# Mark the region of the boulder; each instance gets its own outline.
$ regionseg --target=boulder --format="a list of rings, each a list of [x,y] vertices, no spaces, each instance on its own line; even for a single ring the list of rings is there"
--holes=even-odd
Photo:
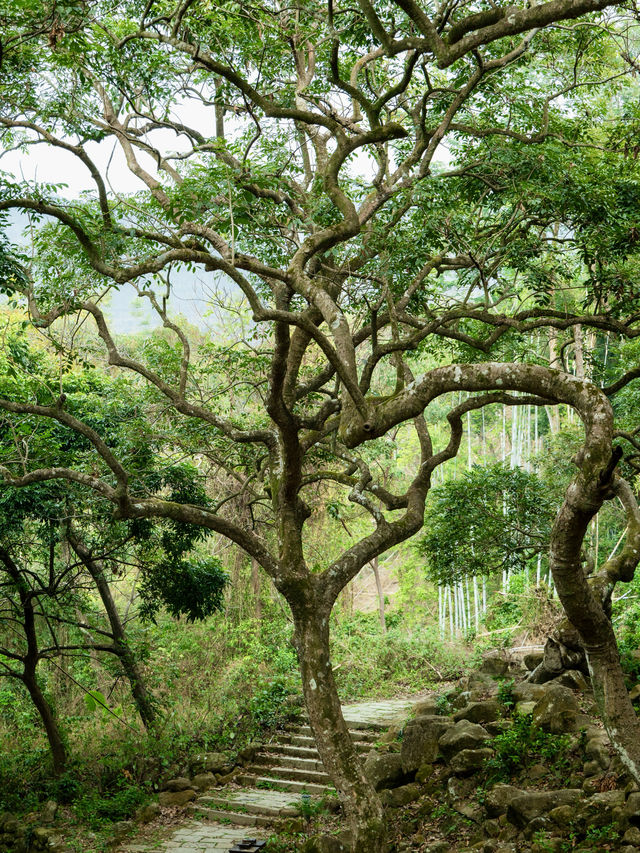
[[[302,848],[303,853],[341,853],[347,849],[342,841],[335,836],[325,835],[319,835],[307,839]]]
[[[377,792],[386,788],[392,788],[400,786],[406,779],[406,774],[403,769],[401,756],[394,753],[380,756],[375,754],[369,756],[365,762],[364,767],[364,773]]]
[[[54,800],[48,800],[41,809],[40,814],[40,821],[45,824],[49,824],[54,822],[58,808],[58,803]]]
[[[416,717],[437,715],[438,711],[438,702],[434,696],[416,703],[413,707],[413,712]]]
[[[158,797],[158,801],[160,805],[165,807],[170,806],[183,806],[196,798],[196,791],[192,789],[174,792],[168,791],[161,792]]]
[[[438,742],[440,750],[447,760],[451,760],[452,756],[464,749],[477,749],[483,747],[489,737],[487,730],[480,725],[464,719],[459,721],[452,726],[440,737]]]
[[[433,779],[434,773],[434,769],[433,765],[429,763],[425,763],[419,767],[415,775],[415,781],[420,784],[423,785],[429,782]]]
[[[578,729],[578,716],[580,709],[577,701],[571,690],[558,684],[553,684],[546,689],[543,696],[537,702],[532,713],[533,723],[544,730],[554,733],[560,733],[574,731]]]
[[[465,719],[475,723],[481,723],[492,722],[498,719],[501,715],[502,707],[496,699],[490,699],[482,701],[475,701],[470,703],[453,715],[456,722],[460,720]]]
[[[588,680],[583,673],[578,670],[567,670],[548,683],[555,684],[567,687],[572,690],[578,690],[582,692],[586,692],[591,688]]]
[[[228,772],[230,765],[228,757],[225,754],[217,752],[197,754],[191,761],[191,773],[209,772],[214,773]]]
[[[628,797],[625,806],[625,813],[632,825],[640,827],[640,792],[631,792]]]
[[[186,777],[179,777],[167,781],[162,789],[166,791],[177,792],[188,790],[192,787],[190,779]]]
[[[191,781],[191,786],[201,791],[205,791],[216,785],[216,780],[213,773],[208,772],[206,773],[197,774]]]
[[[622,809],[625,804],[625,796],[624,791],[612,790],[594,794],[582,803],[576,814],[577,819],[584,821],[585,825],[589,827],[602,827],[610,824],[613,820],[615,810]]]
[[[141,807],[136,813],[136,818],[140,823],[145,824],[150,822],[160,815],[161,808],[158,802],[151,802]]]
[[[542,661],[544,657],[544,652],[542,648],[538,650],[533,650],[528,653],[523,657],[523,661],[524,665],[527,669],[531,671],[535,669]]]
[[[607,770],[610,764],[610,755],[605,740],[601,738],[594,738],[587,741],[585,748],[585,756],[592,761],[596,762],[600,769]]]
[[[454,724],[450,720],[441,716],[431,715],[417,717],[409,721],[405,727],[401,749],[402,765],[404,772],[411,772],[416,770],[424,764],[432,764],[436,759],[439,751],[438,742],[443,733]]]
[[[623,841],[635,847],[640,847],[640,828],[633,826],[624,833]]]
[[[526,702],[531,701],[536,702],[545,694],[545,687],[541,684],[536,684],[529,682],[521,682],[513,686],[512,694],[517,702]]]
[[[484,802],[485,809],[490,818],[496,818],[506,813],[509,803],[524,794],[522,790],[507,784],[497,784],[486,794]]]
[[[576,789],[560,789],[544,791],[525,791],[516,796],[507,805],[507,819],[518,828],[523,828],[536,818],[541,818],[548,814],[551,810],[564,805],[574,806],[581,800],[583,791]]]
[[[489,748],[481,748],[479,749],[464,749],[454,755],[451,760],[450,765],[454,773],[458,775],[468,775],[482,769],[488,759],[494,755],[494,751]]]
[[[521,675],[524,671],[524,666],[522,662],[510,656],[507,652],[497,650],[488,653],[484,658],[480,667],[480,673],[496,677],[504,677],[510,675]]]
[[[384,805],[394,808],[399,808],[417,800],[420,796],[421,792],[421,788],[419,784],[411,783],[389,790],[381,791],[381,799]]]

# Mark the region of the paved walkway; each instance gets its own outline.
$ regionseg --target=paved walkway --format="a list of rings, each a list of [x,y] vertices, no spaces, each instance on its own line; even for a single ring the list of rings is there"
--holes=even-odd
[[[237,841],[247,838],[266,840],[270,833],[266,827],[236,826],[215,822],[193,821],[174,831],[165,841],[132,844],[119,848],[124,853],[150,853],[155,850],[170,853],[226,853]],[[406,718],[410,709],[421,697],[409,699],[382,700],[356,703],[343,706],[344,717],[351,729],[365,729],[369,726],[389,726]],[[300,794],[290,791],[280,791],[257,788],[244,789],[219,789],[208,792],[218,798],[224,798],[230,807],[237,802],[245,812],[258,812],[262,806],[267,814],[290,812],[290,806],[300,800]],[[312,740],[309,735],[301,740]],[[202,797],[202,803],[208,798]]]
[[[343,715],[347,724],[361,724],[362,726],[380,724],[388,727],[394,723],[403,721],[411,709],[421,697],[417,696],[410,699],[402,699],[369,701],[343,706]]]
[[[233,827],[215,823],[203,823],[194,821],[175,831],[170,838],[161,843],[135,844],[122,848],[128,853],[148,853],[160,850],[169,852],[176,851],[180,853],[226,853],[236,842],[245,838],[265,838],[264,834],[260,836],[254,834],[251,827]]]

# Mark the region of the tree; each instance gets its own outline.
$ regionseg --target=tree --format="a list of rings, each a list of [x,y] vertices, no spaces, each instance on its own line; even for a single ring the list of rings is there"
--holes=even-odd
[[[636,504],[615,469],[613,413],[606,392],[587,381],[538,363],[527,341],[536,331],[590,329],[635,337],[635,301],[615,288],[616,277],[634,251],[629,217],[613,218],[616,196],[635,193],[636,165],[613,135],[603,139],[602,123],[612,108],[597,87],[611,80],[623,97],[631,83],[616,48],[626,49],[632,23],[605,0],[551,0],[535,4],[379,2],[217,7],[205,0],[176,4],[132,0],[125,7],[105,0],[36,11],[27,1],[5,12],[1,122],[6,146],[41,144],[64,151],[87,169],[95,191],[71,200],[56,186],[6,179],[0,186],[0,211],[22,210],[33,222],[27,282],[10,284],[27,303],[33,323],[66,353],[73,338],[69,325],[92,318],[112,369],[139,377],[138,392],[153,412],[146,425],[169,458],[178,450],[219,475],[216,495],[167,497],[111,446],[107,430],[70,411],[64,396],[44,387],[39,395],[6,392],[0,404],[7,416],[53,420],[93,445],[91,460],[33,468],[24,460],[8,459],[1,471],[15,487],[59,477],[82,486],[113,506],[116,519],[162,519],[215,532],[237,544],[268,573],[291,607],[306,705],[322,759],[342,795],[358,850],[384,850],[383,811],[354,751],[340,708],[329,656],[329,614],[339,592],[368,562],[421,529],[432,473],[459,450],[465,413],[493,404],[573,407],[585,424],[585,445],[551,535],[551,566],[560,597],[586,645],[607,727],[639,779],[640,751],[635,714],[624,695],[611,622],[579,566],[585,526],[612,492],[625,496],[631,529],[621,561],[609,567],[608,584],[634,568]],[[252,312],[252,340],[230,347],[194,346],[170,310],[176,278],[185,267],[227,276]],[[370,515],[370,530],[320,571],[309,570],[304,535],[315,483],[331,482]],[[133,355],[110,329],[99,299],[105,288],[132,284],[175,338],[161,360],[152,352]],[[393,492],[379,483],[366,456],[398,424],[413,424],[420,456],[403,490]],[[134,192],[116,193],[92,156],[92,144],[114,140],[137,184]],[[422,413],[435,400],[442,404],[449,435],[436,451]],[[615,179],[595,218],[583,203],[607,169]],[[540,263],[562,244],[573,270]],[[640,373],[634,367],[606,391],[614,393]],[[245,497],[252,523],[232,510]],[[428,351],[436,364],[415,375]],[[577,297],[575,277],[589,271]],[[614,261],[607,256],[612,244],[622,247]],[[450,394],[470,396],[446,406]],[[447,345],[460,363],[448,363]]]

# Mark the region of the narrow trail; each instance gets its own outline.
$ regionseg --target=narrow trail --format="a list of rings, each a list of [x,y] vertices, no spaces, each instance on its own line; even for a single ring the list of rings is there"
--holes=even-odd
[[[264,746],[255,756],[246,773],[238,778],[238,783],[203,793],[190,807],[197,817],[177,829],[162,842],[132,843],[118,848],[123,853],[148,853],[162,851],[181,853],[225,853],[241,839],[265,840],[271,833],[268,828],[275,820],[299,815],[298,807],[303,800],[312,803],[333,789],[318,754],[310,728],[303,722],[278,733],[272,742]],[[365,754],[378,739],[381,731],[405,719],[410,710],[425,694],[409,698],[361,702],[343,706],[343,713],[358,751]]]

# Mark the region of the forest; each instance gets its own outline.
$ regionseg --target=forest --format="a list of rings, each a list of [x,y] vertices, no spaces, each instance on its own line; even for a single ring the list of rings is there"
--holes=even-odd
[[[640,848],[640,580],[640,384],[640,10],[633,0],[353,0],[0,0],[0,852],[179,849],[167,834],[197,818],[226,830],[234,816],[207,815],[198,793],[217,786],[233,797],[248,784],[278,804],[280,821],[244,822],[272,853],[511,851],[628,850]],[[283,742],[301,782],[288,788],[254,769]],[[404,722],[354,726],[354,707],[406,710]],[[517,802],[547,796],[540,814]],[[184,842],[184,851],[222,849]],[[451,745],[458,726],[470,740]]]

